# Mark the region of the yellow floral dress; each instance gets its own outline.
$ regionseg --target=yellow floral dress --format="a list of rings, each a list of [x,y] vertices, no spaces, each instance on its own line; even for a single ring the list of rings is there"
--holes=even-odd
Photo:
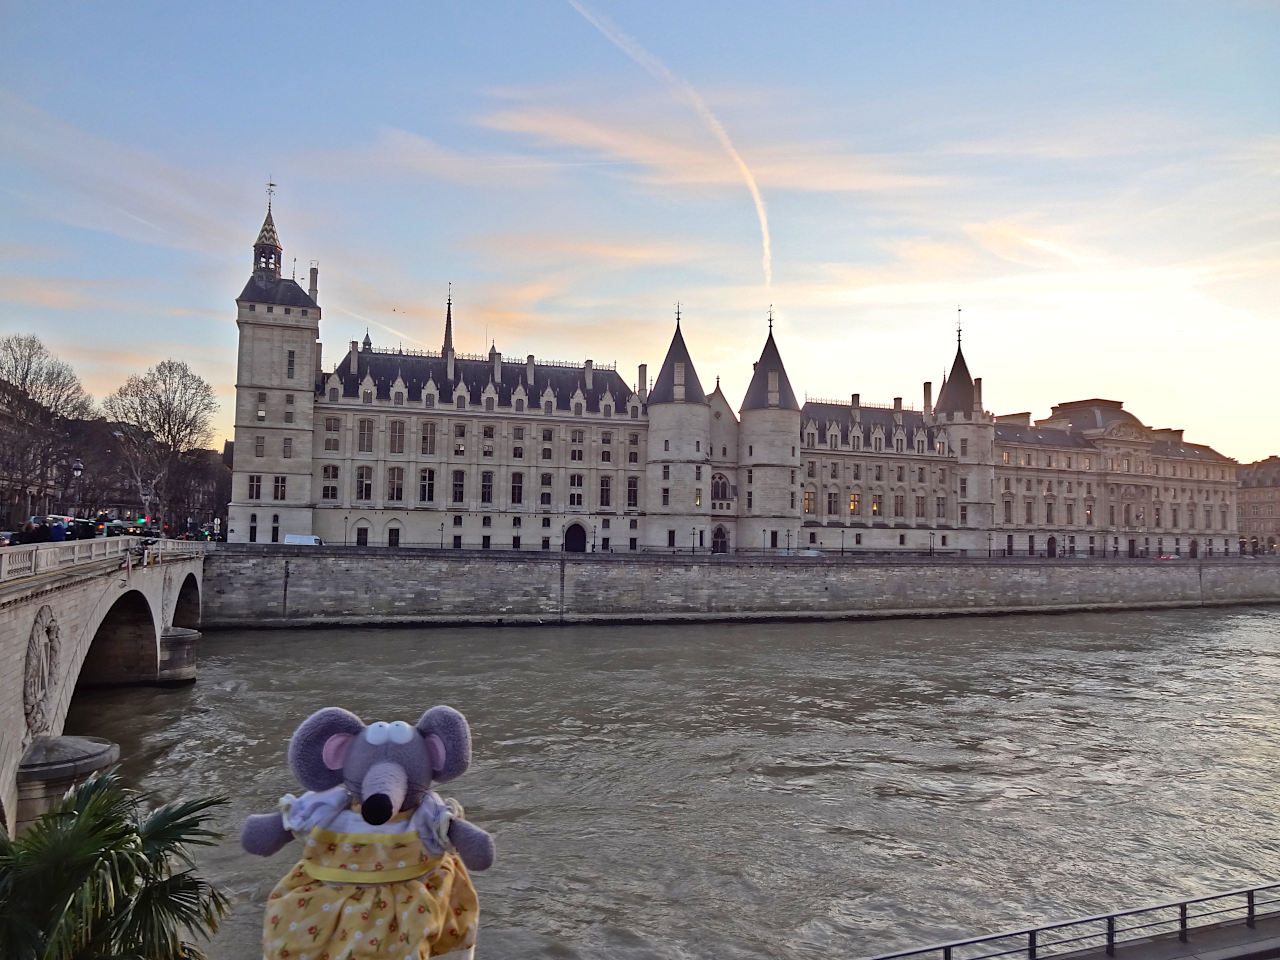
[[[476,894],[464,865],[452,851],[434,857],[425,848],[416,832],[345,832],[316,828],[307,836],[302,860],[276,886],[269,897],[264,922],[264,960],[360,960],[364,958],[419,960],[473,947],[477,931],[478,905]],[[391,821],[407,823],[410,813],[403,813]]]

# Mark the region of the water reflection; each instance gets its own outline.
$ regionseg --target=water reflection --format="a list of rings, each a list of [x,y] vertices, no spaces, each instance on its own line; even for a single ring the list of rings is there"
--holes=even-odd
[[[476,882],[482,899],[480,957],[774,957],[791,951],[835,959],[1273,878],[1278,814],[1272,786],[1280,750],[1274,692],[1280,679],[1280,619],[1262,609],[860,623],[212,633],[203,644],[200,682],[185,691],[114,691],[78,698],[66,731],[111,737],[121,744],[130,778],[163,794],[225,792],[234,797],[227,832],[295,786],[285,766],[285,740],[311,709],[338,703],[370,719],[414,719],[428,705],[446,701],[468,713],[475,739],[475,764],[450,790],[498,841],[498,864]],[[236,914],[211,949],[216,958],[254,956],[263,899],[297,851],[261,861],[228,842],[203,859],[205,869],[237,894]]]

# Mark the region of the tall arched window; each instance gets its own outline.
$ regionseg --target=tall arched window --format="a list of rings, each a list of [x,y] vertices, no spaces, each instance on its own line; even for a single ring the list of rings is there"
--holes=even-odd
[[[273,543],[279,543],[279,514],[272,514],[271,541]]]
[[[251,543],[257,542],[257,517],[256,513],[250,514],[248,540]]]

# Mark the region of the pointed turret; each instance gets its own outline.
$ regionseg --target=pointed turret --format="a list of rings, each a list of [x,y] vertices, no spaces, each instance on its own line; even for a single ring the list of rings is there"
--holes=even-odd
[[[749,385],[740,410],[779,408],[798,411],[800,408],[788,378],[772,333],[771,328],[760,358],[755,365],[753,377]]]
[[[254,245],[254,276],[259,279],[279,278],[282,259],[282,249],[273,219],[270,202],[268,210],[258,237]]]
[[[706,403],[706,396],[701,386],[680,329],[680,323],[677,317],[676,330],[666,356],[648,398],[648,405],[677,402],[694,403]]]
[[[933,411],[936,415],[953,414],[967,415],[973,413],[975,400],[974,381],[970,374],[958,339],[957,350],[949,376],[945,380],[939,394],[937,404]]]

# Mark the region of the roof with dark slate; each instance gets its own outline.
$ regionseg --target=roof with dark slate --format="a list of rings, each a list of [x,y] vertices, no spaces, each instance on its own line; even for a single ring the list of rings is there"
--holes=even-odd
[[[367,375],[372,378],[378,400],[390,400],[392,388],[398,377],[405,383],[407,404],[421,404],[424,385],[433,380],[443,404],[450,404],[459,385],[466,392],[469,404],[480,405],[485,387],[492,381],[494,362],[487,360],[455,359],[455,377],[452,381],[447,378],[447,361],[444,357],[374,350],[355,351],[356,371],[352,372],[352,352],[348,352],[335,371],[341,383],[342,397],[357,398]],[[501,364],[501,383],[496,386],[498,407],[511,407],[514,388],[523,384],[530,406],[540,407],[544,390],[550,386],[555,396],[555,409],[570,411],[575,391],[582,390],[586,412],[599,413],[603,396],[610,394],[617,410],[623,408],[634,394],[616,371],[593,369],[591,389],[586,387],[583,367],[535,364],[533,383],[527,381],[526,363],[503,360]],[[331,374],[322,374],[317,386],[318,393],[322,394]]]
[[[1009,444],[1032,445],[1094,449],[1096,444],[1082,434],[1063,430],[996,422],[994,429],[996,442]]]
[[[269,208],[255,245],[270,245],[278,248],[281,246],[270,207]]]
[[[799,410],[800,406],[789,381],[771,330],[770,331],[759,360],[755,365],[754,373],[743,400],[740,411],[769,408]],[[778,371],[778,401],[776,405],[769,402],[768,375],[770,371]]]
[[[1088,400],[1073,401],[1056,405],[1052,408],[1050,417],[1040,422],[1059,421],[1067,421],[1073,430],[1104,430],[1117,423],[1125,423],[1143,430],[1147,429],[1136,416],[1122,408],[1122,401],[1108,400],[1096,398]]]
[[[952,413],[969,414],[974,410],[974,384],[961,349],[958,343],[957,350],[950,374],[942,387],[934,410],[936,414]]]
[[[1252,487],[1280,487],[1280,457],[1272,456],[1265,460],[1239,466],[1237,470],[1237,477],[1241,486]]]
[[[849,405],[807,400],[802,409],[802,426],[812,420],[817,428],[817,446],[827,446],[829,431],[833,424],[839,433],[839,444],[850,445],[850,438],[855,435],[854,409]],[[892,437],[896,428],[895,411],[886,407],[858,407],[858,423],[861,429],[863,446],[869,449],[874,428],[880,426],[884,437]],[[914,447],[917,434],[923,431],[928,446],[931,450],[938,431],[927,428],[923,421],[923,413],[904,409],[901,413],[902,423],[908,445]]]
[[[670,347],[647,399],[649,405],[675,402],[706,403],[706,396],[701,386],[677,321],[677,325]],[[675,397],[675,363],[682,363],[684,367],[684,401],[677,401]]]
[[[242,301],[291,306],[316,308],[317,304],[295,280],[255,273],[248,282],[236,301]]]

